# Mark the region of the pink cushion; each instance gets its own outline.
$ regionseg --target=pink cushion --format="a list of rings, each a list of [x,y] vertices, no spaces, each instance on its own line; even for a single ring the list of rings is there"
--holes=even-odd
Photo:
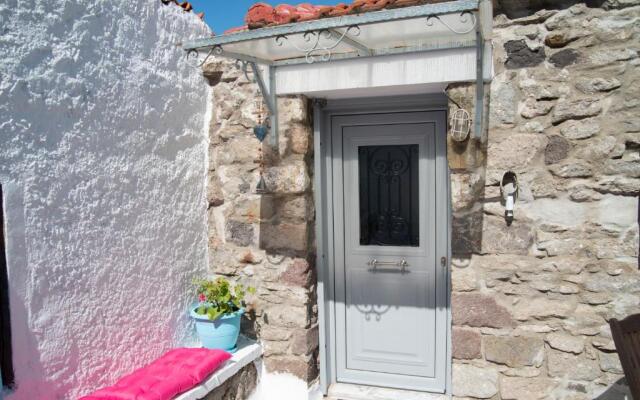
[[[169,400],[199,384],[213,372],[232,355],[222,350],[213,350],[201,348],[179,348],[170,351],[149,365],[136,371],[129,375],[122,378],[114,385],[97,391],[87,396],[81,398],[78,400]]]

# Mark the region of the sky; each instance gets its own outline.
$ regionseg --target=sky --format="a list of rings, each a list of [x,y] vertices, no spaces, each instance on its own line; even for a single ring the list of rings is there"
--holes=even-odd
[[[273,5],[284,3],[293,4],[306,3],[328,5],[336,4],[340,1],[328,0],[306,0],[292,1],[290,3],[286,0],[277,1],[263,0],[189,0],[193,7],[195,12],[205,12],[205,20],[216,34],[221,34],[226,30],[230,28],[244,25],[244,16],[251,5],[259,1]]]

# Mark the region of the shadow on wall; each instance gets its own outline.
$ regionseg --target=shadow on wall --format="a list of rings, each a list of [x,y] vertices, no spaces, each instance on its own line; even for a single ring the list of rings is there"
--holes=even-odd
[[[469,264],[472,255],[482,253],[483,241],[483,228],[485,224],[484,205],[487,201],[500,201],[495,191],[485,190],[486,174],[486,144],[474,137],[474,126],[472,125],[469,139],[459,142],[453,140],[447,130],[447,157],[451,174],[450,181],[451,209],[452,215],[451,238],[451,246],[452,256],[458,267],[463,267]],[[458,109],[458,105],[475,117],[475,85],[466,83],[449,85],[447,92],[450,99],[449,104],[449,116]],[[505,223],[496,219],[496,223]],[[489,91],[485,89],[485,97]],[[488,106],[488,99],[484,102]],[[485,109],[485,116],[489,115]]]
[[[48,380],[42,363],[38,345],[39,341],[30,327],[28,318],[29,314],[25,303],[28,298],[27,282],[31,279],[26,265],[28,258],[25,240],[24,203],[22,186],[9,183],[3,185],[5,198],[5,227],[6,231],[5,246],[9,278],[9,295],[12,338],[13,366],[17,385],[5,394],[5,399],[39,399],[51,394],[62,393],[70,388],[62,388],[60,381]]]
[[[50,379],[51,377],[47,374],[41,361],[41,355],[38,349],[38,340],[29,327],[27,319],[27,310],[23,302],[16,295],[11,295],[12,329],[14,333],[13,344],[14,348],[14,368],[16,372],[17,382],[17,386],[13,387],[6,397],[6,400],[38,399],[54,394],[54,396],[68,392],[70,388],[68,382],[65,386],[63,381],[58,381]],[[16,359],[15,354],[17,354],[21,357]],[[14,390],[16,395],[11,395]],[[16,322],[20,323],[16,326]]]
[[[633,398],[631,395],[630,390],[624,378],[621,378],[613,384],[606,389],[603,393],[593,400],[632,400]]]
[[[523,17],[531,15],[537,11],[544,9],[550,10],[559,9],[564,9],[580,3],[585,3],[588,7],[595,8],[601,7],[605,2],[605,0],[494,0],[494,5],[496,10],[496,14],[505,13],[510,19]]]

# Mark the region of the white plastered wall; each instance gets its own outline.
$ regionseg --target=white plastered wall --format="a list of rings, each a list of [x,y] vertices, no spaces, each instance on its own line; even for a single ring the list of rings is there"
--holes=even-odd
[[[158,0],[3,0],[0,4],[0,178],[5,194],[6,228],[16,387],[7,400],[75,399],[154,359],[169,348],[192,343],[192,329],[186,316],[192,278],[207,271],[206,179],[208,86],[199,72],[185,65],[183,50],[176,45],[184,40],[209,35],[208,29],[195,15],[173,5],[165,6]]]

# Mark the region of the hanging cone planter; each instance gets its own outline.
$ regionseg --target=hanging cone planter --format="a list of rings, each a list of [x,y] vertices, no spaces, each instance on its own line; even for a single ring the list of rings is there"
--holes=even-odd
[[[255,189],[255,193],[258,194],[264,194],[268,192],[268,189],[263,176],[262,171],[260,174],[260,177]]]

